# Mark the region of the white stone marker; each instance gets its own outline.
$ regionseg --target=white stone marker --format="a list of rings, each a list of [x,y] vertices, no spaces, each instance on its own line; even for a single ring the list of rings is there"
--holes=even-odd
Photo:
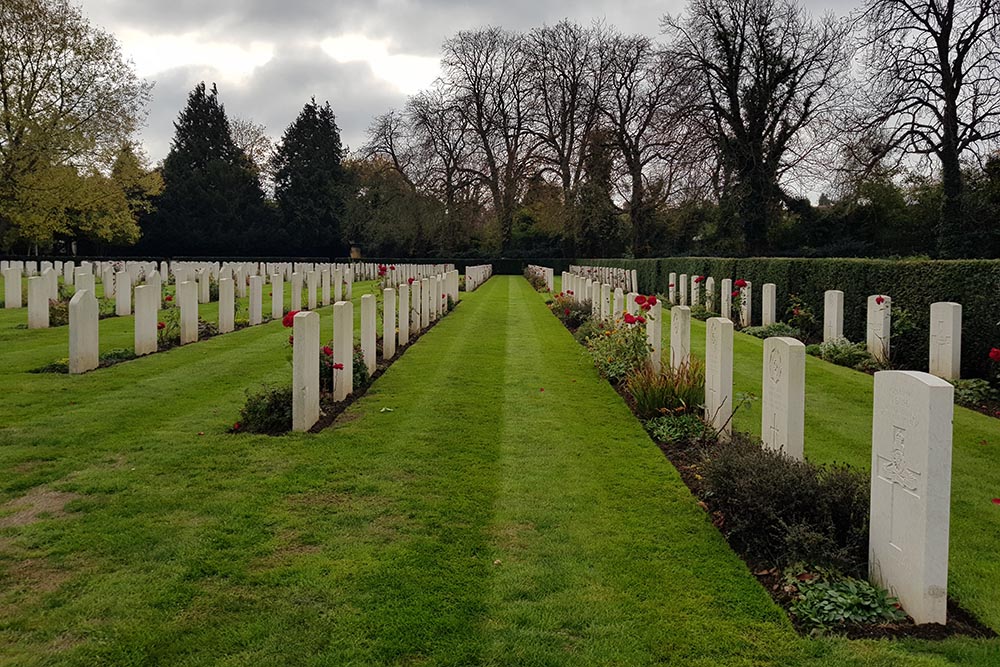
[[[353,268],[350,268],[345,271],[344,279],[345,285],[345,298],[350,301],[353,297],[353,283],[355,279],[355,273]]]
[[[629,292],[626,296],[625,311],[630,314],[635,315],[638,310],[638,307],[636,303],[636,297],[639,295],[635,292]]]
[[[823,341],[828,342],[843,338],[844,293],[839,290],[827,290],[824,294],[824,316]]]
[[[21,270],[17,268],[9,268],[4,270],[3,274],[5,285],[4,293],[5,303],[5,309],[22,308],[22,283]]]
[[[219,304],[218,329],[220,333],[228,333],[234,330],[235,326],[235,290],[234,281],[229,278],[219,278]]]
[[[740,289],[741,298],[740,317],[741,327],[748,327],[752,325],[752,281],[746,281],[746,286]]]
[[[421,288],[420,301],[421,305],[420,310],[420,324],[421,328],[426,328],[430,322],[430,307],[431,303],[430,296],[430,283],[429,279],[425,278],[421,280]]]
[[[867,301],[866,347],[869,353],[878,360],[884,362],[889,359],[891,350],[891,298],[883,295],[871,295]]]
[[[961,304],[950,302],[938,302],[932,304],[930,308],[930,342],[929,369],[931,374],[947,380],[960,379],[961,359],[962,315],[962,308]]]
[[[733,290],[732,285],[732,279],[726,278],[721,280],[720,297],[720,314],[722,318],[728,319],[732,320],[732,294]]]
[[[180,344],[182,345],[198,341],[198,283],[191,281],[184,281],[176,286],[178,306],[180,310]]]
[[[321,303],[324,307],[330,305],[331,293],[331,277],[329,268],[325,268],[320,272],[321,292]]]
[[[308,431],[319,419],[320,409],[320,364],[318,360],[320,344],[320,315],[314,312],[300,312],[293,317],[293,379],[292,430],[298,432]]]
[[[608,320],[610,316],[611,306],[611,286],[608,284],[600,284],[599,305],[600,319],[604,321]]]
[[[371,294],[366,294],[361,297],[361,344],[364,362],[370,376],[375,371],[377,361],[376,338],[377,334],[376,323],[376,297]]]
[[[291,287],[290,310],[293,311],[297,311],[302,309],[302,298],[303,274],[294,271],[291,278]]]
[[[46,279],[39,276],[28,277],[28,329],[34,329],[49,328],[49,288]]]
[[[134,350],[137,357],[157,352],[158,348],[157,328],[160,299],[155,287],[148,285],[135,286],[134,292],[135,304],[134,331]]]
[[[75,275],[75,265],[73,261],[69,261],[64,263],[63,267],[63,271],[64,283],[67,285],[74,285]]]
[[[725,438],[729,437],[732,430],[731,419],[733,408],[733,324],[729,319],[713,317],[707,320],[706,333],[705,400],[705,419]]]
[[[97,299],[91,290],[78,290],[70,300],[69,307],[69,374],[80,374],[98,367],[99,363],[99,316]]]
[[[762,390],[762,439],[765,447],[782,452],[795,459],[803,460],[804,451],[805,347],[803,343],[791,337],[771,337],[764,340]]]
[[[679,277],[679,305],[688,306],[688,274],[681,274]]]
[[[257,275],[252,275],[249,279],[249,324],[253,326],[260,325],[263,321],[263,297],[262,293],[264,281],[264,277]]]
[[[239,267],[233,271],[233,277],[235,292],[235,296],[238,298],[247,298],[247,274],[243,267]]]
[[[332,276],[333,286],[333,298],[334,302],[343,300],[342,296],[343,294],[343,273],[342,269],[335,269]]]
[[[396,346],[396,290],[392,288],[387,288],[383,290],[383,330],[382,334],[383,346],[383,359],[391,359],[395,356]]]
[[[80,268],[75,270],[74,283],[77,291],[84,290],[91,291],[92,295],[96,295],[95,284],[95,279],[93,274],[89,272],[89,270]]]
[[[399,285],[398,290],[399,299],[398,306],[398,345],[401,347],[407,345],[409,341],[410,331],[410,291],[409,286],[405,281]]]
[[[617,319],[621,318],[624,310],[624,294],[622,288],[615,288],[613,297],[612,318]]]
[[[271,315],[272,319],[282,319],[284,314],[284,307],[283,294],[284,290],[282,273],[272,273],[271,280]]]
[[[662,304],[658,299],[656,303],[649,311],[645,311],[647,342],[651,347],[650,358],[650,363],[651,367],[654,372],[660,372],[662,361]]]
[[[690,340],[691,320],[691,309],[687,306],[674,306],[671,311],[670,358],[670,367],[676,369],[687,363],[690,359],[691,344]]]
[[[713,277],[708,277],[704,280],[705,288],[705,307],[708,312],[714,312],[715,302],[715,281]]]
[[[307,280],[307,306],[309,310],[315,310],[317,307],[317,296],[319,279],[319,275],[315,270],[307,272],[306,276]]]
[[[106,266],[103,271],[102,275],[103,293],[103,297],[107,299],[115,298],[115,273],[113,267],[109,266]]]
[[[411,291],[410,296],[411,309],[410,310],[411,334],[416,335],[420,330],[422,297],[421,296],[421,281],[416,278],[410,286]]]
[[[762,325],[767,326],[776,323],[776,285],[772,283],[767,283],[762,286]]]
[[[669,273],[668,292],[668,299],[671,304],[676,305],[677,303],[677,274],[674,272]]]
[[[210,303],[210,285],[211,275],[208,269],[202,269],[197,272],[198,288],[198,303]]]
[[[130,277],[127,271],[120,271],[115,274],[115,289],[116,311],[116,316],[127,316],[131,314],[131,286]]]
[[[869,576],[872,582],[889,590],[916,623],[946,623],[954,389],[948,382],[929,374],[911,371],[882,371],[875,374],[872,438],[870,521],[869,536]]]
[[[353,392],[353,347],[354,343],[353,326],[353,303],[349,301],[340,301],[334,304],[334,362],[342,365],[343,369],[334,369],[334,401],[342,401]]]
[[[691,305],[694,306],[701,304],[701,280],[701,276],[695,276],[697,275],[691,277]]]

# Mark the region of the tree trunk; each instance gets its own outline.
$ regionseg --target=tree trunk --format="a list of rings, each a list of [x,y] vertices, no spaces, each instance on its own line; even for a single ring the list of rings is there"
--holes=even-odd
[[[938,255],[943,258],[956,258],[968,256],[970,252],[968,237],[964,232],[963,192],[964,188],[963,178],[954,133],[945,127],[945,138],[940,151],[940,157],[942,168],[942,187],[943,195],[938,228]]]

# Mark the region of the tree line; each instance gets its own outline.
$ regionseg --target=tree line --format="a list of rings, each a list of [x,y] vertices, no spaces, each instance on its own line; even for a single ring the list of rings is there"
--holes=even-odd
[[[343,255],[355,242],[370,256],[651,256],[669,254],[931,255],[949,257],[1000,256],[1000,61],[1000,0],[871,0],[849,17],[811,16],[794,0],[692,0],[682,15],[662,17],[658,38],[625,34],[606,24],[583,26],[568,20],[521,33],[490,26],[458,33],[443,43],[441,76],[432,86],[373,120],[364,147],[351,155],[343,145],[331,105],[309,101],[275,145],[260,124],[227,115],[216,88],[198,84],[178,118],[170,151],[161,165],[150,169],[133,138],[145,115],[150,89],[122,56],[114,37],[92,26],[68,0],[0,0],[0,249],[19,252],[120,251],[176,255]]]

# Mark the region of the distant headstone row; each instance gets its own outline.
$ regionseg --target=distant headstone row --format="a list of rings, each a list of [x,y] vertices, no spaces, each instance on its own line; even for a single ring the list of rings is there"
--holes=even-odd
[[[625,292],[633,292],[638,293],[638,280],[637,271],[620,268],[570,265],[568,273],[584,278],[595,280],[602,284],[608,284],[615,288],[620,288]]]
[[[492,265],[478,265],[465,268],[465,292],[472,292],[492,276],[493,270]]]

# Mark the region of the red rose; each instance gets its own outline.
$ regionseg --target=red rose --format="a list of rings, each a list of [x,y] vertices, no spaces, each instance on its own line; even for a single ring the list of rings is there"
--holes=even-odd
[[[747,281],[743,279],[739,279],[734,282],[735,286],[739,288],[743,288],[747,286]]]
[[[241,427],[240,423],[239,422],[235,422],[237,423],[234,423],[233,428],[234,431],[239,431]]]
[[[333,349],[328,346],[324,346],[322,349],[323,354],[327,356],[332,356],[333,354]]]
[[[294,322],[293,323],[294,317],[301,311],[290,311],[282,318],[282,323],[285,328],[290,328],[293,326]]]
[[[885,298],[880,295],[876,297],[875,301],[877,305],[881,305],[885,302]]]
[[[569,316],[571,311],[567,307],[564,312],[565,316]]]
[[[732,297],[736,297],[740,296],[740,294],[739,290],[734,290],[731,295]]]
[[[442,293],[441,297],[443,300],[446,296],[446,294]]]
[[[991,502],[995,505],[1000,505],[1000,498],[993,498]]]
[[[1000,348],[992,348],[989,354],[990,359],[995,362],[1000,363]]]
[[[646,320],[643,316],[639,315],[636,319],[638,323],[643,324],[647,321]]]
[[[624,315],[624,320],[626,324],[636,324],[637,318],[630,313],[626,312]]]
[[[575,293],[571,290],[567,290],[565,294],[572,295]]]
[[[342,370],[345,368],[344,367],[343,363],[335,363],[332,367],[336,370]]]
[[[165,301],[170,302],[173,300],[173,296],[172,295],[168,295],[165,297]]]
[[[390,270],[394,271],[396,270],[396,266],[395,265],[391,265],[390,268]]]
[[[158,322],[157,325],[157,329],[160,330],[164,329],[166,325],[165,324],[164,322]]]
[[[703,277],[702,276],[698,276],[694,278],[694,283],[700,283],[703,281]]]
[[[414,279],[413,277],[409,277],[407,283],[408,281],[408,285],[412,285],[414,281]]]
[[[647,299],[644,295],[637,295],[635,298],[635,302],[636,304],[641,306],[646,303]]]
[[[673,283],[671,283],[667,286],[670,288],[674,288],[675,286],[675,284]]]
[[[294,345],[294,336],[292,335],[290,335],[288,339],[288,341],[290,345]]]
[[[647,302],[649,306],[655,306],[657,303],[657,299],[655,295],[652,295],[648,297]]]

